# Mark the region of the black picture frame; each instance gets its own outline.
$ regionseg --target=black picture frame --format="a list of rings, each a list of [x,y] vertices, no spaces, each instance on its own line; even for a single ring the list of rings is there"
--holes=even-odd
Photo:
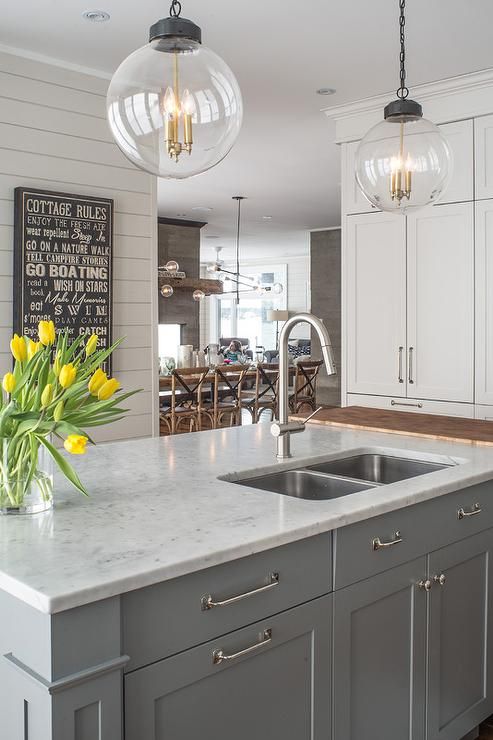
[[[36,339],[38,320],[53,320],[57,330],[68,328],[73,339],[81,333],[97,333],[100,337],[99,348],[109,347],[112,343],[113,311],[113,236],[114,200],[32,188],[17,187],[14,191],[14,258],[13,281],[13,331]],[[105,370],[111,373],[111,357],[105,365]]]

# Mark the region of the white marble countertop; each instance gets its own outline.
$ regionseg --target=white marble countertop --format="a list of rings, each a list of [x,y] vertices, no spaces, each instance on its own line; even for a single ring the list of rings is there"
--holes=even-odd
[[[259,425],[157,439],[148,439],[99,445],[74,462],[92,497],[84,499],[58,476],[56,480],[56,506],[53,511],[29,517],[0,517],[0,588],[43,612],[54,613],[219,564],[457,490],[493,478],[493,448],[380,433],[310,426],[292,439],[294,459],[278,464],[268,423]],[[249,488],[218,480],[218,476],[248,477],[247,472],[296,467],[318,458],[346,456],[355,451],[370,451],[376,449],[413,457],[461,463],[437,472],[328,501],[306,501]]]

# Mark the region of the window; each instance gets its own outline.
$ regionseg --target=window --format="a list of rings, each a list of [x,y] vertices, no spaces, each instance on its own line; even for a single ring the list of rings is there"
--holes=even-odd
[[[159,324],[158,331],[158,337],[159,357],[161,358],[169,356],[173,357],[177,357],[177,348],[181,343],[181,324]]]
[[[276,323],[267,320],[267,312],[272,309],[282,309],[286,307],[287,295],[286,297],[287,272],[286,265],[278,265],[243,269],[243,273],[264,286],[271,286],[277,282],[283,284],[284,290],[280,296],[270,292],[259,294],[251,290],[240,290],[240,303],[237,311],[235,302],[236,294],[236,284],[232,281],[226,281],[225,286],[226,292],[218,298],[218,320],[220,337],[248,337],[250,349],[254,349],[258,345],[262,346],[266,349],[274,349],[276,345]]]

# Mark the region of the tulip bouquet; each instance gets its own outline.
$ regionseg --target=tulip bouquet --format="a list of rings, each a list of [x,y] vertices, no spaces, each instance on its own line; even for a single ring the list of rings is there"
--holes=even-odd
[[[86,429],[121,419],[126,411],[119,405],[136,392],[118,393],[121,384],[114,378],[108,378],[102,366],[122,340],[117,341],[108,349],[98,349],[98,337],[81,335],[71,342],[67,331],[56,335],[53,321],[40,321],[37,342],[23,336],[14,335],[10,345],[15,361],[13,371],[3,376],[0,404],[0,513],[30,513],[50,508],[52,504],[53,477],[50,470],[54,463],[71,483],[86,496],[87,491],[68,459],[54,444],[54,438],[62,439],[65,450],[73,455],[85,454],[87,443],[92,441]]]

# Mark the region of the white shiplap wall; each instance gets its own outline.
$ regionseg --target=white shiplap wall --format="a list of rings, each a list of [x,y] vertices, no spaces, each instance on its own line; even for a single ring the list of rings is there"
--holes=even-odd
[[[106,121],[105,98],[108,80],[8,53],[0,52],[0,373],[9,370],[11,361],[8,345],[12,329],[13,203],[14,187],[28,186],[84,195],[114,198],[114,337],[127,336],[123,346],[115,354],[113,371],[126,389],[143,388],[142,392],[128,402],[131,411],[127,419],[96,431],[97,440],[118,439],[151,435],[157,430],[156,371],[157,294],[155,283],[157,260],[157,204],[155,179],[131,165],[114,144]]]

